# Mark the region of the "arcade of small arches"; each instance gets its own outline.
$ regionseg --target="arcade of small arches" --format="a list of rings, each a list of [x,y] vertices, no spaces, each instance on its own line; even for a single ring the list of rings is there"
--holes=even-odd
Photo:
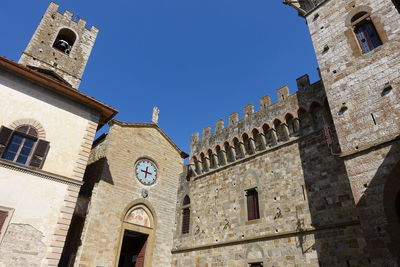
[[[275,118],[272,123],[265,123],[260,127],[254,127],[251,131],[245,132],[240,136],[235,137],[230,140],[216,146],[198,154],[193,156],[190,161],[188,168],[189,168],[188,176],[192,177],[200,175],[230,164],[236,161],[255,154],[296,139],[302,136],[308,135],[309,133],[320,130],[325,126],[333,123],[326,99],[324,103],[314,102],[308,108],[300,107],[297,112],[287,113],[284,118]]]

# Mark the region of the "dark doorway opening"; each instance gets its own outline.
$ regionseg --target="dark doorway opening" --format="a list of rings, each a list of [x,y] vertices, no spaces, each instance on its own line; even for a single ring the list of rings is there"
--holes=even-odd
[[[395,202],[395,207],[397,215],[397,217],[400,224],[400,190],[397,194]]]
[[[125,230],[123,241],[122,243],[120,256],[119,260],[118,267],[143,267],[144,265],[145,253],[148,235],[136,232]]]

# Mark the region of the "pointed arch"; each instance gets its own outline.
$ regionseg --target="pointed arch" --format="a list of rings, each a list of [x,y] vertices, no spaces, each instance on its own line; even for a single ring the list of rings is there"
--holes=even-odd
[[[290,113],[288,113],[287,115],[286,113],[285,119],[288,129],[290,138],[291,137],[300,135],[299,134],[299,123],[298,118],[294,118],[294,116]]]
[[[203,152],[200,155],[200,159],[203,173],[206,172],[210,171],[209,170],[208,160]]]
[[[264,149],[265,149],[265,145],[263,144],[262,137],[258,129],[254,128],[252,131],[252,133],[253,139],[255,143],[255,147],[256,151],[260,151]]]
[[[215,149],[217,155],[218,163],[218,167],[222,166],[226,164],[226,155],[224,151],[222,150],[220,145],[217,145]]]
[[[209,148],[207,152],[210,163],[209,167],[210,169],[214,169],[218,166],[217,165],[214,158],[214,154],[212,150],[210,149]]]
[[[322,129],[324,122],[323,108],[322,108],[321,104],[317,102],[313,102],[310,106],[310,111],[312,118],[312,122],[315,130],[319,130]]]
[[[181,230],[181,234],[189,234],[190,232],[190,212],[191,214],[190,207],[191,203],[190,198],[188,195],[185,195],[185,196],[182,203],[182,215]]]
[[[235,161],[235,155],[233,153],[231,145],[227,141],[224,143],[224,147],[227,157],[227,162],[230,162],[228,163]]]
[[[246,154],[249,155],[253,154],[253,151],[251,146],[250,139],[247,133],[244,133],[242,136],[242,138],[245,149]]]
[[[240,147],[241,145],[241,144],[238,138],[236,136],[233,140],[234,147],[236,156],[236,159],[239,159],[244,157],[244,156]]]

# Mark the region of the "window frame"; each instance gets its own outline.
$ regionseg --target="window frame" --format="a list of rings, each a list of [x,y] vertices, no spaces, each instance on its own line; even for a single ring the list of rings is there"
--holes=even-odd
[[[260,211],[259,194],[258,189],[257,187],[253,187],[245,190],[246,208],[247,222],[251,222],[259,220],[261,217]],[[254,211],[254,215],[252,216],[250,216],[249,201],[249,193],[251,192],[255,192],[255,194],[253,196],[253,203],[256,199],[254,208],[253,206]]]
[[[29,124],[23,124],[13,128],[4,127],[4,125],[0,127],[0,159],[9,162],[19,165],[38,169],[42,169],[47,156],[50,149],[50,142],[39,138],[39,133],[37,129],[33,126]],[[8,151],[9,153],[9,149],[15,136],[20,136],[23,140],[18,146],[17,152],[15,154],[12,160],[4,157]],[[24,145],[28,139],[34,141],[27,158],[24,164],[17,161],[24,146]],[[23,131],[20,129],[24,127],[28,127]]]
[[[31,160],[38,143],[38,138],[24,134],[15,130],[14,130],[10,137],[10,138],[1,156],[2,159],[23,165],[29,165],[29,164]],[[16,150],[13,160],[4,158],[5,154],[7,154],[9,151],[10,153],[9,149],[12,144],[13,138],[16,136],[22,137],[22,141],[18,146],[17,152]],[[18,162],[18,160],[21,154],[20,154],[25,145],[28,139],[33,141],[32,147],[31,147],[25,163]]]
[[[353,30],[353,32],[357,41],[359,47],[363,55],[370,53],[376,49],[377,48],[383,45],[382,39],[381,39],[377,30],[369,14],[366,14],[355,21],[352,26]],[[370,26],[376,36],[376,41],[380,43],[379,44],[375,44],[371,34],[367,29],[368,25]],[[362,42],[359,37],[362,32],[366,42],[366,46],[369,50],[367,52],[364,47],[361,43]]]
[[[191,201],[189,196],[187,195],[185,195],[182,202],[181,212],[180,229],[180,234],[183,235],[189,235],[191,230]],[[187,225],[187,232],[185,231],[184,226],[186,222],[184,222],[185,218],[185,211],[189,212],[188,213]],[[186,201],[187,198],[190,201],[187,203],[185,203]]]
[[[351,32],[352,36],[349,41],[350,41],[352,49],[359,49],[355,54],[357,56],[361,56],[369,54],[374,51],[381,46],[384,45],[387,40],[384,29],[383,29],[375,22],[379,22],[379,18],[373,17],[372,12],[372,8],[366,5],[362,5],[355,8],[350,12],[348,14],[345,21],[345,25]],[[363,46],[362,48],[361,42],[356,32],[357,27],[361,27],[363,23],[367,23],[372,26],[378,40],[380,44],[376,46],[372,44],[373,47],[369,47],[370,51],[364,51]],[[370,34],[368,34],[368,38],[371,39]]]
[[[15,209],[11,208],[0,206],[0,211],[4,211],[8,213],[3,225],[0,229],[0,246],[2,242],[9,225]]]

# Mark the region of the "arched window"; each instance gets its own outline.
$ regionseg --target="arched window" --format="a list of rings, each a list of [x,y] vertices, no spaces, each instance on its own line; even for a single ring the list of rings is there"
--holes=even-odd
[[[202,173],[201,162],[197,159],[198,158],[194,156],[193,158],[193,162],[195,167],[195,171],[197,175],[200,175]]]
[[[353,26],[354,32],[357,38],[359,44],[364,54],[369,52],[378,47],[382,45],[382,42],[376,30],[376,29],[369,16],[369,13],[364,11],[358,13],[351,18],[351,23]]]
[[[232,150],[230,144],[227,142],[224,143],[224,148],[227,156],[227,160],[228,162],[232,162],[235,161],[235,157],[232,153]]]
[[[267,145],[270,147],[275,146],[277,143],[276,136],[272,129],[270,129],[269,125],[265,124],[264,124],[262,128],[263,128],[263,131],[266,138]]]
[[[297,119],[294,118],[291,114],[287,114],[285,120],[286,118],[286,123],[288,127],[290,137],[291,136],[297,136],[299,132],[299,127]]]
[[[184,234],[188,234],[190,231],[190,200],[189,196],[186,195],[184,198],[182,205],[182,222],[181,233]]]
[[[38,168],[42,167],[43,163],[48,151],[49,146],[49,142],[42,140],[38,139],[38,134],[37,130],[33,127],[29,125],[22,125],[12,130],[3,126],[2,126],[0,130],[0,150],[1,158],[18,163]]]
[[[71,51],[74,44],[76,40],[76,34],[71,30],[67,28],[64,28],[60,30],[57,36],[53,45],[53,47],[65,53],[66,54],[70,54]]]
[[[244,156],[240,148],[240,144],[241,145],[238,139],[239,138],[234,138],[233,143],[234,143],[234,147],[236,155],[236,159],[239,159],[244,157]]]
[[[210,161],[210,169],[215,169],[217,167],[216,164],[214,157],[214,154],[211,149],[209,149],[207,155],[208,153],[208,157]]]
[[[257,151],[261,151],[261,150],[265,149],[265,148],[262,142],[261,138],[262,138],[258,130],[257,129],[253,129],[252,132],[253,138],[255,142],[256,148]]]
[[[305,135],[311,132],[312,130],[312,126],[311,119],[309,115],[305,109],[301,108],[298,111],[298,116],[300,123],[300,130],[302,135]]]
[[[243,137],[243,143],[245,147],[245,151],[247,155],[249,155],[253,154],[252,148],[251,148],[249,136],[247,134],[243,134],[242,139]]]
[[[209,169],[208,161],[207,160],[205,155],[203,154],[205,153],[201,153],[200,155],[202,166],[202,168],[203,172],[207,172]]]
[[[322,129],[324,121],[323,110],[321,106],[317,103],[313,103],[310,109],[312,117],[315,130],[317,130]]]
[[[216,151],[218,162],[218,166],[222,166],[226,164],[226,159],[224,153],[226,153],[222,151],[220,146],[218,146],[220,145],[216,146]]]
[[[285,125],[282,124],[280,120],[276,119],[274,122],[274,127],[276,131],[278,139],[278,141],[283,142],[288,140],[288,138],[287,134],[284,129]]]

